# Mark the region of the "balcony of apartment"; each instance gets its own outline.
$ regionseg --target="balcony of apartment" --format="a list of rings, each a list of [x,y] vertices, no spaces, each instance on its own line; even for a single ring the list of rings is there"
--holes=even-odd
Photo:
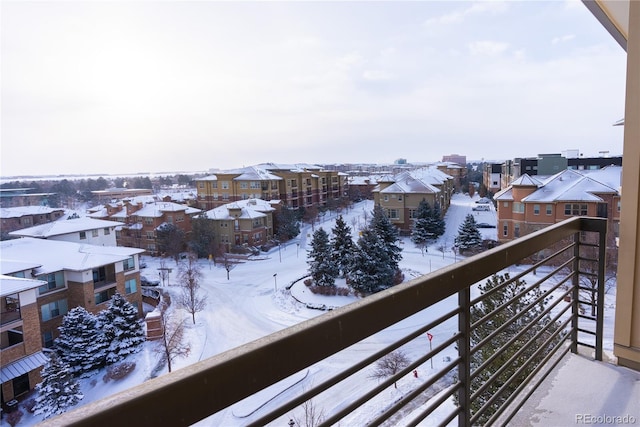
[[[417,425],[426,419],[440,425],[506,424],[517,420],[518,425],[534,424],[543,414],[552,417],[547,426],[580,414],[598,416],[600,406],[589,406],[595,400],[619,402],[620,413],[606,415],[637,416],[640,389],[634,381],[640,374],[604,362],[603,343],[604,336],[606,220],[580,216],[549,227],[307,321],[161,377],[61,416],[57,425],[112,425],[118,423],[188,425],[202,420],[215,425],[217,417],[233,408],[239,401],[269,390],[274,397],[241,421],[241,425],[287,425],[291,412],[329,395],[343,393],[343,405],[327,409],[323,425],[350,424],[357,413],[373,402],[384,402],[366,422],[370,425]],[[370,380],[368,390],[354,393],[379,361],[411,346],[421,350],[379,382]],[[575,393],[591,393],[592,398],[573,401],[563,408],[561,395],[548,410],[539,405],[545,401],[533,392],[563,391],[576,385]],[[416,370],[423,373],[422,380],[395,401],[377,400],[399,380]],[[305,387],[292,385],[309,369],[323,371],[322,381]],[[336,370],[330,361],[357,347],[357,355],[346,369]],[[483,294],[477,287],[499,274],[507,279]],[[393,338],[376,347],[376,334],[387,335],[393,327]],[[615,399],[614,383],[624,385],[624,402]],[[566,382],[559,387],[550,379],[556,377]],[[438,335],[438,341],[426,343],[432,333]],[[597,383],[590,382],[591,377],[603,380]],[[489,296],[501,295],[499,302]],[[503,275],[511,269],[514,276]]]

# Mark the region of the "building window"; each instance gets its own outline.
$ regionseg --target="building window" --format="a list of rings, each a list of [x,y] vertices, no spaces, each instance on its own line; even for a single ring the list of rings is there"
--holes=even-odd
[[[398,212],[398,210],[396,209],[389,209],[388,212],[389,219],[399,219]]]
[[[201,182],[198,183],[199,188],[203,189],[205,187],[205,183],[201,181]]]
[[[503,207],[508,208],[509,206],[509,202],[505,201],[504,203],[503,201]]]
[[[565,204],[565,214],[566,216],[573,215],[578,215],[583,216],[587,215],[587,204],[579,204],[576,203],[572,204]]]
[[[229,189],[229,183],[228,181],[224,181],[222,182],[221,183],[221,188],[224,189]]]
[[[60,272],[50,273],[38,276],[37,279],[47,281],[47,284],[39,287],[39,293],[40,295],[57,289],[61,289],[65,287],[64,279],[64,275],[62,271],[58,271]]]
[[[49,331],[44,331],[42,335],[43,339],[43,347],[48,348],[52,348],[54,344],[53,332]]]
[[[166,220],[168,224],[173,224],[173,216],[169,215],[170,216],[167,216]]]
[[[548,215],[552,215],[552,204],[546,204],[546,214]]]
[[[534,215],[539,215],[540,213],[540,206],[539,204],[535,204],[534,203],[533,208]]]
[[[508,236],[508,225],[507,223],[503,223],[503,236]]]
[[[241,182],[240,185],[240,189],[246,189],[244,190],[248,189],[248,183],[246,182]]]
[[[524,213],[524,204],[520,202],[514,202],[513,205],[513,212],[516,213]]]
[[[47,321],[59,316],[62,316],[66,314],[68,310],[67,299],[62,299],[41,306],[41,311],[42,321]]]
[[[107,227],[108,228],[104,228],[104,235],[110,235],[110,229]]]
[[[516,223],[514,226],[514,237],[516,238],[520,237],[520,224]]]
[[[29,392],[30,388],[29,381],[29,377],[28,372],[24,374],[19,376],[13,379],[12,382],[14,397],[16,397]]]
[[[147,231],[146,234],[146,238],[149,240],[153,240],[155,236],[154,237],[154,232],[152,231]]]
[[[145,217],[144,219],[144,223],[147,225],[152,225],[153,223],[153,218],[149,217]]]
[[[184,221],[184,216],[180,215],[179,215],[177,216],[176,217],[176,222],[180,222]]]
[[[80,240],[82,240],[86,239],[86,233],[85,231],[81,231],[80,233],[79,231],[79,236]]]
[[[409,209],[409,219],[415,219],[416,217],[416,209]]]
[[[387,202],[389,201],[389,199],[388,195],[384,195],[384,201]]]
[[[116,291],[117,291],[115,287],[111,287],[113,288],[110,288],[94,294],[94,298],[95,302],[96,305],[104,303],[110,300],[113,295],[115,295]]]
[[[126,271],[131,270],[135,268],[134,256],[132,256],[127,259],[123,261],[123,269]]]
[[[621,210],[621,202],[619,199],[617,202],[617,211],[620,212]]]
[[[128,294],[135,293],[137,290],[137,280],[135,279],[131,279],[126,281],[125,282],[125,290],[126,294]]]
[[[228,201],[229,199],[229,194],[227,193],[223,193],[222,196],[222,200],[224,201]]]
[[[398,195],[398,200],[401,201],[403,200],[403,196],[402,195]]]
[[[96,230],[92,230],[92,237],[98,237],[99,235],[99,233],[97,229]]]
[[[217,181],[215,181],[211,183],[211,187],[214,189],[217,189],[218,188],[218,184]]]

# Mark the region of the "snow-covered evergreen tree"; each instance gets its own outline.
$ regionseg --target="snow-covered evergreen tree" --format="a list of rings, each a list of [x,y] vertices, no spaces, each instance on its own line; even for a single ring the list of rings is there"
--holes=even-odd
[[[120,294],[116,293],[112,298],[107,309],[101,311],[98,315],[98,327],[103,331],[106,343],[108,346],[106,352],[106,363],[110,364],[115,363],[123,359],[130,354],[137,352],[141,349],[141,345],[146,341],[145,333],[137,311],[136,307]]]
[[[398,269],[399,262],[402,258],[401,252],[401,248],[398,246],[399,234],[397,227],[393,225],[380,205],[376,205],[372,213],[372,218],[369,225],[370,230],[371,230],[378,235],[384,244],[384,248],[388,255],[390,264],[394,271]]]
[[[478,248],[482,245],[482,238],[474,218],[470,213],[466,217],[464,222],[460,226],[458,235],[455,239],[455,245],[459,250],[461,254],[467,250]]]
[[[332,230],[333,236],[330,243],[331,245],[332,256],[342,275],[345,277],[351,266],[355,246],[351,232],[351,228],[346,224],[341,214],[336,220],[334,228]]]
[[[352,266],[348,276],[350,286],[360,292],[367,294],[374,293],[390,287],[394,284],[394,280],[397,269],[393,267],[393,263],[390,257],[389,252],[382,238],[374,231],[370,229],[364,229],[358,242],[356,250],[354,254]]]
[[[431,224],[431,230],[435,237],[437,238],[443,235],[445,231],[446,227],[446,223],[442,217],[442,213],[439,204],[436,202],[431,212],[432,223]]]
[[[504,369],[472,403],[471,410],[474,414],[491,398],[499,392],[499,396],[490,407],[483,412],[475,424],[482,425],[486,424],[489,418],[516,389],[527,375],[532,372],[561,337],[550,343],[537,357],[533,355],[553,331],[557,330],[558,324],[553,324],[549,315],[542,315],[546,304],[544,299],[537,303],[532,303],[543,294],[540,289],[536,288],[516,299],[514,297],[526,289],[526,282],[518,280],[506,285],[510,278],[509,273],[502,275],[495,275],[479,288],[482,294],[490,294],[481,302],[471,306],[470,317],[472,325],[492,313],[492,316],[473,329],[470,338],[470,342],[472,349],[499,328],[504,328],[501,332],[495,335],[471,356],[471,372],[475,375],[471,385],[471,394],[475,393],[500,369]],[[530,340],[548,325],[546,334],[537,339],[535,344],[525,347],[525,343]],[[508,341],[521,331],[526,331],[519,339],[504,348]],[[517,351],[522,351],[521,356],[512,361],[508,361]],[[496,358],[480,371],[480,366],[492,357]],[[516,380],[507,385],[508,379],[517,374]],[[531,365],[523,368],[524,362],[533,362]],[[533,321],[538,317],[542,317],[537,322]],[[507,322],[513,322],[507,326]]]
[[[54,350],[63,362],[69,366],[69,371],[74,375],[78,375],[99,368],[105,364],[107,344],[102,330],[98,328],[97,317],[82,307],[75,307],[64,316],[62,324],[59,328],[60,334],[54,343]]]
[[[311,244],[311,249],[308,253],[308,259],[309,271],[315,284],[319,286],[335,286],[335,279],[339,273],[339,269],[332,256],[331,248],[329,244],[329,237],[326,231],[321,226],[313,234],[313,238]]]
[[[424,249],[428,242],[436,238],[431,229],[432,219],[432,211],[428,203],[423,199],[419,204],[415,214],[414,221],[412,225],[411,241],[422,250],[424,255]]]
[[[35,414],[40,414],[45,419],[53,415],[61,414],[68,408],[76,404],[84,397],[80,390],[79,384],[71,373],[68,365],[59,359],[55,353],[51,353],[49,360],[41,372],[42,378],[42,382],[36,385],[36,390],[38,394],[34,408]]]

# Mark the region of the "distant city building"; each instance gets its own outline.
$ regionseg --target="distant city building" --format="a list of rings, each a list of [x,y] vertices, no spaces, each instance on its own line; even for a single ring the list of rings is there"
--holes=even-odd
[[[15,188],[13,189],[0,189],[0,207],[4,208],[30,206],[49,206],[49,199],[56,195],[56,193],[28,193],[34,189],[30,188]]]
[[[459,165],[467,167],[466,166],[467,162],[466,161],[466,156],[461,155],[457,154],[453,154],[449,155],[444,155],[442,158],[442,162],[450,162],[455,163]]]
[[[1,229],[3,234],[37,225],[51,222],[57,220],[62,217],[65,213],[64,209],[52,208],[45,206],[24,206],[18,207],[0,208]]]

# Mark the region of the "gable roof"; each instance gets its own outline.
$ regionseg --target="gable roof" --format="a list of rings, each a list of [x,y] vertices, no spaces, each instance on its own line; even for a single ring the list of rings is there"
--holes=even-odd
[[[24,216],[38,215],[49,214],[55,212],[64,212],[64,209],[58,208],[53,208],[46,206],[21,206],[23,207],[18,207],[0,208],[0,218],[8,219],[9,218],[18,218]]]
[[[511,183],[511,186],[535,186],[537,187],[543,184],[541,181],[537,179],[532,177],[525,173]]]
[[[105,228],[113,228],[120,225],[124,225],[124,223],[97,219],[88,217],[69,219],[63,219],[11,232],[8,234],[15,236],[42,238],[46,238],[74,233],[82,231],[88,231]]]
[[[604,200],[596,194],[617,194],[617,190],[592,178],[588,175],[574,170],[567,169],[551,177],[542,184],[536,191],[522,199],[523,202],[546,202],[569,201],[599,202]]]

